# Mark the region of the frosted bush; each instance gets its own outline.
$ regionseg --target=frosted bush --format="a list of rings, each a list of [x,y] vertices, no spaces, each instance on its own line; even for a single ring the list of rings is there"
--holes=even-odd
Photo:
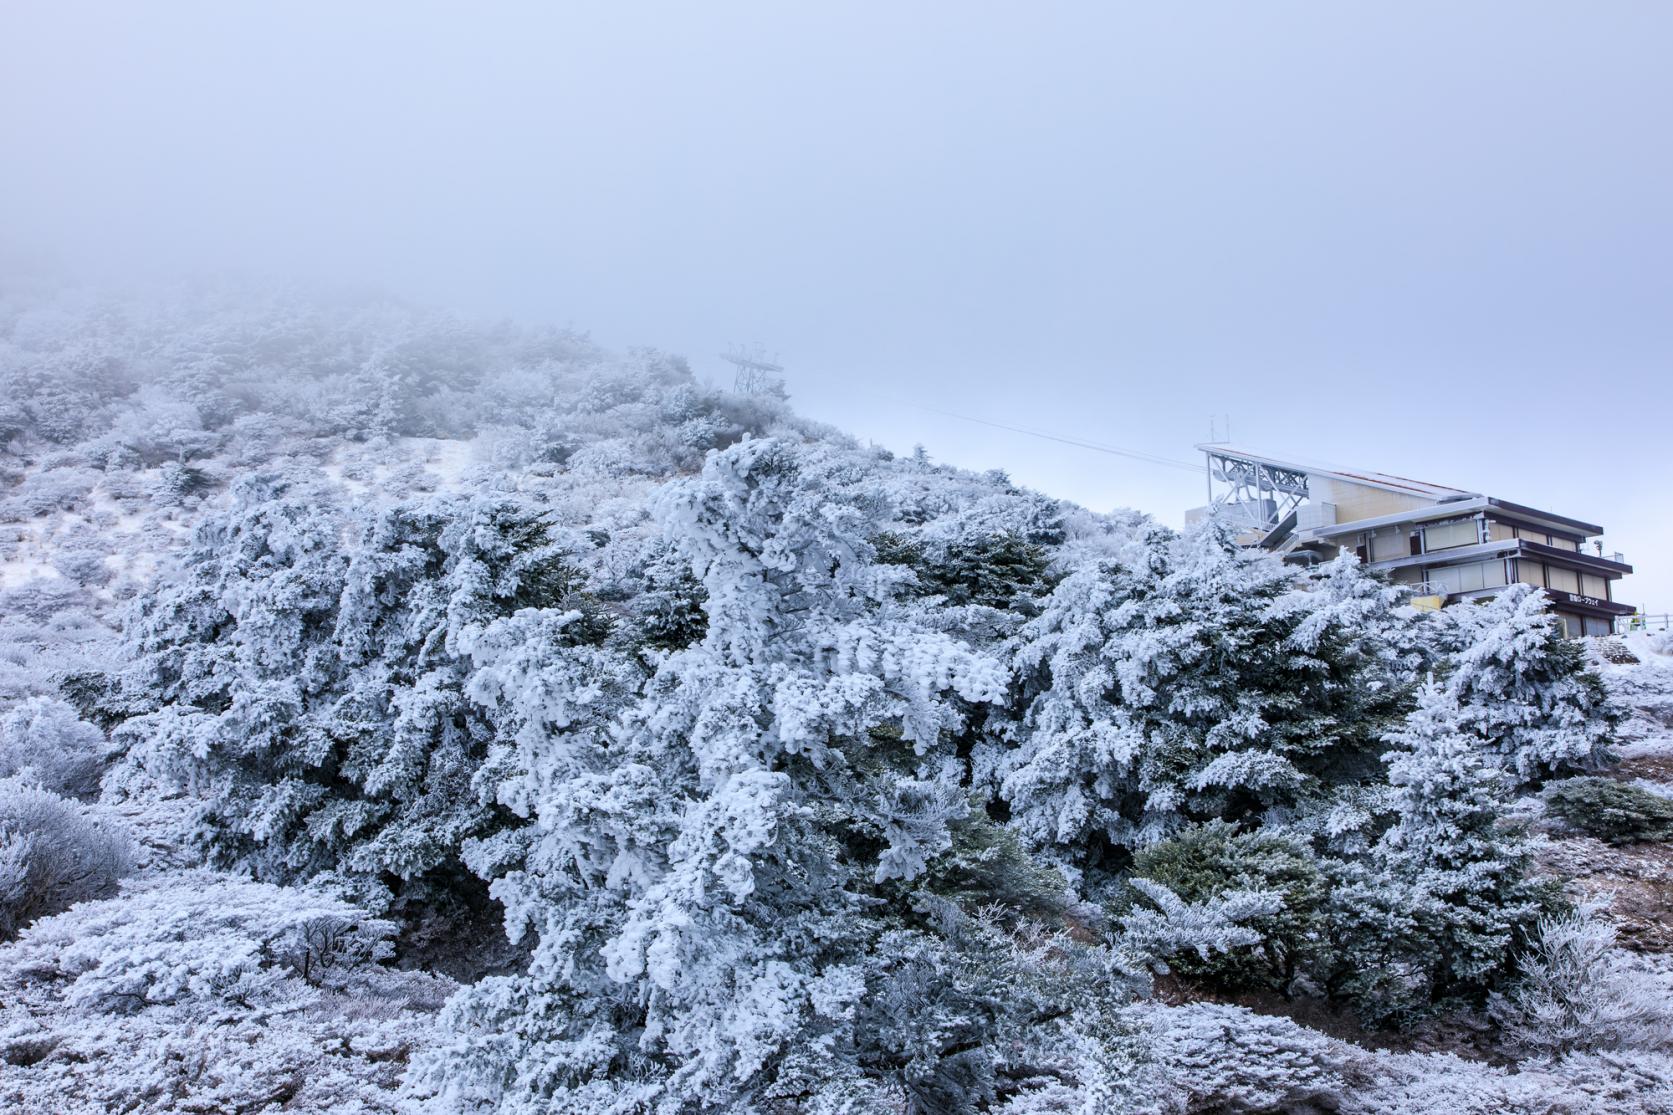
[[[1195,1003],[1179,1007],[1151,1005],[1133,1008],[1131,1013],[1143,1020],[1148,1030],[1146,1046],[1170,1095],[1168,1109],[1184,1112],[1294,1112],[1307,1110],[1315,1101],[1328,1110],[1364,1055],[1351,1046],[1305,1028],[1288,1019],[1257,1014],[1245,1008],[1223,1004]]]
[[[1147,902],[1122,918],[1122,945],[1132,956],[1153,962],[1166,971],[1166,959],[1182,954],[1193,954],[1203,962],[1217,954],[1262,943],[1262,934],[1245,923],[1273,915],[1283,909],[1283,898],[1277,892],[1233,890],[1199,902],[1187,902],[1166,887],[1148,879],[1133,879],[1130,884]]]
[[[279,1002],[293,976],[310,985],[389,958],[392,925],[339,900],[304,891],[198,872],[138,887],[118,901],[103,902],[35,925],[6,956],[5,964],[16,977],[55,982],[65,1004],[117,1013],[160,1004],[219,1001],[250,1006]]]
[[[1369,1081],[1345,1091],[1336,1110],[1343,1115],[1431,1115],[1668,1115],[1673,1111],[1673,1060],[1660,1054],[1634,1053],[1573,1054],[1549,1063],[1531,1063],[1509,1067],[1469,1060],[1451,1053],[1378,1055]]]
[[[97,795],[106,741],[99,729],[79,718],[74,708],[62,700],[38,695],[18,703],[0,715],[0,778],[22,775],[57,794],[84,799]]]
[[[104,896],[131,867],[128,838],[108,822],[98,819],[90,808],[65,799],[18,777],[0,780],[0,941],[15,935],[20,928],[39,918],[84,900]]]
[[[1665,976],[1649,971],[1636,958],[1617,948],[1614,928],[1600,918],[1594,906],[1570,914],[1542,919],[1527,950],[1520,959],[1518,979],[1506,992],[1492,996],[1488,1011],[1501,1030],[1501,1040],[1513,1051],[1547,1056],[1579,1051],[1673,1049],[1673,987]]]
[[[0,1109],[35,1115],[92,1115],[103,1112],[268,1111],[369,1115],[411,1110],[401,1088],[411,1051],[433,1043],[434,1013],[454,986],[441,978],[383,967],[390,925],[327,896],[195,871],[141,883],[115,899],[88,903],[37,923],[0,956]]]

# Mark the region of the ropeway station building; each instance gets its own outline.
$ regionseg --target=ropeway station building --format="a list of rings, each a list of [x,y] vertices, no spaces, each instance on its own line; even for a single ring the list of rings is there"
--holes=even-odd
[[[1437,606],[1490,595],[1509,583],[1524,582],[1543,589],[1571,637],[1611,634],[1617,618],[1634,614],[1634,608],[1615,599],[1615,581],[1633,571],[1619,553],[1604,554],[1598,525],[1481,494],[1380,473],[1323,468],[1214,443],[1196,446],[1207,458],[1209,505],[1186,512],[1190,523],[1216,511],[1242,528],[1242,539],[1299,560],[1327,559],[1344,550],[1355,552],[1369,567],[1413,588],[1415,601]]]

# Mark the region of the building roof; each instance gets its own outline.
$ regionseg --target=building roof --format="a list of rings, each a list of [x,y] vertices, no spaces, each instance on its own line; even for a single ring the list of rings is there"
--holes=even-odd
[[[1195,447],[1204,453],[1262,464],[1272,467],[1359,484],[1438,501],[1481,495],[1478,493],[1373,471],[1341,468],[1291,459],[1279,458],[1222,443],[1202,443]]]
[[[1331,537],[1405,523],[1431,521],[1496,509],[1517,520],[1589,538],[1604,534],[1602,526],[1492,497],[1471,496],[1463,499],[1451,499],[1420,511],[1402,511],[1365,519],[1338,522],[1305,528],[1302,534],[1313,537]]]

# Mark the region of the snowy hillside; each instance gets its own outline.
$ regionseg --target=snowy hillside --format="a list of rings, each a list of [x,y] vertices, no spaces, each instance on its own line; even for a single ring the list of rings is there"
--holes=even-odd
[[[1136,512],[1096,513],[981,475],[893,455],[796,416],[785,401],[701,386],[677,356],[604,352],[581,335],[472,324],[380,301],[322,302],[296,293],[173,291],[136,300],[40,283],[0,297],[0,1105],[19,1112],[210,1111],[625,1113],[1673,1112],[1673,1016],[1667,923],[1673,802],[1673,646],[1585,647],[1563,640],[1523,585],[1486,605],[1422,614],[1349,558],[1307,570],[1239,549],[1218,523],[1179,534]]]

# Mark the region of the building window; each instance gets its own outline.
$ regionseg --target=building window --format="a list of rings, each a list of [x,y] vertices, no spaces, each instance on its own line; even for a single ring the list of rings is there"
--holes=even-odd
[[[1515,539],[1515,528],[1513,524],[1493,520],[1488,523],[1488,537],[1490,541],[1503,541]]]
[[[1554,614],[1562,622],[1565,635],[1570,638],[1580,638],[1584,631],[1582,618],[1577,615],[1561,612]]]
[[[1557,548],[1568,550],[1572,552],[1578,552],[1580,549],[1580,543],[1577,539],[1569,538],[1553,534],[1551,538],[1550,544]]]
[[[1541,588],[1545,587],[1545,568],[1542,563],[1524,558],[1517,560],[1517,579],[1521,582],[1536,586]]]
[[[1518,526],[1517,531],[1517,536],[1522,539],[1533,542],[1550,545],[1550,535],[1544,531],[1529,527]]]
[[[1608,582],[1606,578],[1595,574],[1585,573],[1581,575],[1581,594],[1596,599],[1608,599]]]
[[[1547,582],[1549,588],[1578,595],[1580,590],[1579,574],[1575,570],[1555,565],[1547,565]]]
[[[1478,591],[1505,585],[1505,567],[1502,559],[1451,566],[1429,568],[1427,579],[1439,592],[1446,594]]]
[[[1377,530],[1371,537],[1371,561],[1378,562],[1409,556],[1409,546],[1401,529],[1396,527]]]
[[[1427,526],[1424,531],[1426,552],[1477,544],[1480,540],[1480,532],[1479,523],[1473,519],[1463,521]]]

